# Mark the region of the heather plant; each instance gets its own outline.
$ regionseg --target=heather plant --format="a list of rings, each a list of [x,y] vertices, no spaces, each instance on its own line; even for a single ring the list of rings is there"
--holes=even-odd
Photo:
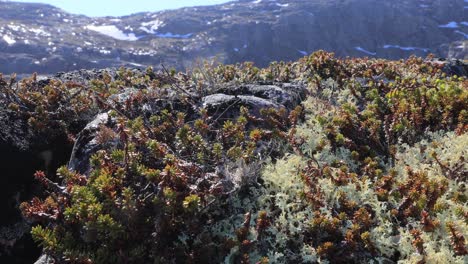
[[[321,51],[297,61],[289,63],[276,62],[261,70],[248,63],[233,65],[211,65],[207,63],[190,73],[157,73],[150,68],[140,74],[121,68],[114,77],[107,75],[73,91],[84,98],[72,103],[75,108],[85,104],[90,109],[109,113],[112,122],[100,126],[97,138],[105,147],[90,158],[91,171],[86,176],[63,167],[56,171],[62,182],[54,183],[45,173],[37,172],[34,176],[50,193],[22,204],[21,208],[25,217],[38,224],[32,230],[33,238],[58,262],[95,263],[369,263],[399,262],[404,263],[465,263],[467,259],[468,214],[466,185],[467,175],[466,155],[468,90],[466,77],[445,76],[440,66],[415,57],[402,62],[376,59],[340,59]],[[240,84],[253,82],[272,83],[297,82],[308,86],[308,97],[294,110],[265,108],[256,116],[243,106],[235,118],[225,120],[196,104],[199,98],[227,84]],[[37,99],[35,104],[56,112],[69,104],[62,96],[64,92],[47,99]],[[177,106],[163,103],[159,110],[148,115],[140,108],[146,103],[167,101],[174,98]],[[36,95],[26,83],[21,88],[29,100],[46,95]],[[51,122],[42,110],[32,112],[43,122]],[[96,100],[85,101],[87,92]],[[10,108],[20,115],[20,106]],[[57,84],[62,90],[68,84]]]

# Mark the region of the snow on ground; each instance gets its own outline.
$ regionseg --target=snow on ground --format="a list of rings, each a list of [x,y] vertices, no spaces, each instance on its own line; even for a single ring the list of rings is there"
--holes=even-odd
[[[52,35],[48,32],[47,32],[40,28],[29,28],[29,31],[34,33],[38,36],[50,36]]]
[[[8,43],[8,45],[12,45],[16,43],[16,40],[15,40],[11,37],[7,35],[4,35],[3,38],[4,41]]]
[[[123,32],[114,25],[103,25],[101,26],[89,25],[84,27],[86,28],[86,29],[94,31],[107,36],[111,37],[115,39],[129,41],[135,41],[139,39],[133,33],[127,34]]]
[[[375,56],[377,54],[376,52],[372,52],[365,49],[359,46],[355,47],[355,49],[369,55]]]
[[[166,32],[168,33],[158,33],[155,35],[161,38],[181,38],[185,39],[190,38],[193,34],[194,33],[182,34],[174,34],[170,32]]]
[[[458,30],[457,30],[453,32],[459,34],[463,35],[465,39],[468,39],[468,34]]]
[[[14,31],[18,31],[22,28],[21,25],[16,25],[13,23],[10,24],[6,26],[8,27],[12,30]]]
[[[414,47],[407,47],[396,45],[384,45],[383,48],[386,49],[394,48],[406,51],[410,51],[419,50],[426,52],[430,51],[426,48]]]
[[[153,56],[157,55],[157,52],[153,50],[147,50],[140,49],[136,50],[131,50],[131,52],[133,55],[142,56],[149,56],[153,57]]]
[[[103,54],[107,55],[111,53],[111,51],[103,49],[102,49],[98,51],[102,54]]]
[[[439,25],[440,28],[458,28],[458,23],[454,21],[450,21],[452,22],[448,22],[448,23],[443,25]]]
[[[463,43],[462,43],[458,46],[455,47],[458,49],[464,49],[465,48],[465,44]]]
[[[147,67],[145,65],[131,62],[129,64],[136,67]]]
[[[164,22],[158,19],[148,22],[145,22],[141,23],[141,25],[140,29],[150,34],[155,34],[159,27],[164,26]]]

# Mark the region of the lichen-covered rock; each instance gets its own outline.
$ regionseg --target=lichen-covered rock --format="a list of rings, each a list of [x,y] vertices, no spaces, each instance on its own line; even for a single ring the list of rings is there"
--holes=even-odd
[[[238,110],[240,106],[244,106],[251,110],[254,113],[258,115],[260,110],[264,108],[278,108],[281,106],[278,104],[262,98],[250,95],[235,95],[217,94],[213,94],[203,98],[203,107],[207,109],[211,113],[219,113],[219,117],[225,118],[230,117],[232,118],[238,114]],[[233,109],[230,111],[228,110]]]
[[[208,113],[218,119],[232,119],[238,116],[240,107],[244,106],[249,109],[250,113],[260,117],[260,110],[268,108],[278,109],[284,107],[291,110],[301,102],[301,98],[305,96],[306,92],[305,85],[285,83],[287,84],[270,85],[252,84],[233,86],[233,85],[220,89],[223,93],[216,93],[203,97],[199,106],[208,110]],[[97,139],[97,134],[100,130],[100,126],[105,125],[115,128],[116,123],[107,112],[100,114],[83,129],[79,134],[75,143],[68,166],[69,169],[85,175],[89,172],[89,158],[99,150],[110,147],[101,144]],[[156,100],[139,105],[132,111],[148,116],[158,113],[165,109],[169,108],[178,111],[183,111],[190,114],[186,109],[183,109],[179,98],[175,97],[171,100]],[[139,89],[127,88],[122,93],[111,95],[107,100],[109,104],[116,108],[123,105],[134,96],[139,93]],[[119,143],[118,140],[114,140],[111,144],[115,146]],[[198,116],[188,115],[188,118],[193,119]]]
[[[100,126],[108,124],[111,120],[108,113],[102,113],[97,115],[95,119],[88,124],[86,126],[79,134],[73,148],[68,166],[72,170],[82,174],[86,174],[89,170],[89,160],[91,156],[99,150],[106,146],[97,141],[97,133],[99,132]]]
[[[248,108],[252,114],[259,116],[261,109],[270,108],[278,109],[284,107],[290,110],[300,103],[306,94],[306,89],[304,85],[300,84],[282,83],[283,84],[271,85],[255,84],[233,85],[228,85],[217,90],[215,94],[208,95],[202,98],[202,105],[211,113],[217,113],[220,118],[232,118],[238,115],[239,107],[244,106]]]
[[[45,254],[44,254],[35,262],[33,263],[36,264],[51,264],[56,262],[49,256]]]
[[[431,62],[438,65],[442,65],[442,70],[447,74],[452,76],[454,75],[459,76],[463,76],[467,77],[468,75],[468,64],[466,61],[455,59],[436,58],[429,61]]]

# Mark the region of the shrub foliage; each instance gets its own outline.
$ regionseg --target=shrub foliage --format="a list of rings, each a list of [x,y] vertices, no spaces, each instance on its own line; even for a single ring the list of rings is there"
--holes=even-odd
[[[293,63],[272,63],[268,68],[258,69],[250,63],[235,65],[206,65],[189,73],[157,73],[150,69],[140,74],[122,68],[115,79],[105,75],[85,87],[70,83],[53,82],[41,90],[34,89],[35,77],[23,81],[17,90],[5,83],[11,97],[10,110],[17,114],[28,116],[30,125],[38,130],[47,129],[51,122],[57,122],[73,136],[73,120],[81,115],[107,111],[112,119],[111,124],[101,126],[98,138],[101,145],[107,146],[90,157],[90,175],[81,175],[64,166],[56,172],[62,182],[54,183],[41,171],[34,176],[49,190],[47,195],[22,204],[21,208],[25,217],[38,224],[32,229],[33,237],[47,253],[61,262],[82,263],[299,263],[351,263],[396,261],[425,263],[466,263],[468,227],[466,146],[468,122],[468,81],[465,77],[447,76],[438,64],[414,57],[404,61],[391,61],[376,59],[339,59],[328,53],[320,51]],[[201,96],[216,92],[217,87],[226,83],[275,83],[293,82],[308,85],[309,95],[297,109],[264,109],[257,117],[242,107],[239,116],[230,120],[222,120],[217,113],[211,114],[197,103]],[[176,103],[165,106],[150,116],[143,114],[140,105],[164,100],[177,98]],[[138,90],[123,102],[109,103],[109,99],[130,87]]]

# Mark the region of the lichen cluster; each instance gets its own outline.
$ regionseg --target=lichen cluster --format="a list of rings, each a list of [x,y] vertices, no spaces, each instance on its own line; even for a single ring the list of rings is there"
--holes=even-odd
[[[413,57],[405,61],[391,61],[372,59],[337,59],[331,54],[320,51],[293,63],[272,63],[268,68],[259,69],[248,63],[237,65],[207,65],[189,74],[173,73],[159,75],[151,70],[138,74],[122,69],[115,80],[106,75],[85,87],[65,87],[71,84],[51,84],[39,92],[29,91],[27,82],[14,92],[21,99],[9,107],[16,113],[22,113],[25,104],[29,111],[30,125],[40,130],[48,126],[39,126],[53,121],[43,110],[76,116],[80,106],[94,113],[108,111],[111,121],[101,127],[97,138],[103,148],[91,157],[89,175],[82,175],[63,167],[58,170],[59,185],[41,171],[34,175],[49,191],[47,195],[22,204],[21,208],[25,217],[37,223],[31,233],[48,254],[60,261],[76,263],[275,263],[393,263],[467,263],[468,222],[466,146],[468,142],[468,80],[464,77],[446,76],[439,65]],[[294,82],[308,85],[309,95],[295,110],[265,109],[255,116],[246,108],[241,108],[236,119],[226,120],[196,104],[197,97],[213,93],[222,84]],[[163,101],[177,97],[176,104],[166,105],[150,116],[144,115],[140,106],[148,102]],[[129,87],[138,91],[122,102],[107,100]],[[63,128],[73,135],[70,118],[62,117]]]

